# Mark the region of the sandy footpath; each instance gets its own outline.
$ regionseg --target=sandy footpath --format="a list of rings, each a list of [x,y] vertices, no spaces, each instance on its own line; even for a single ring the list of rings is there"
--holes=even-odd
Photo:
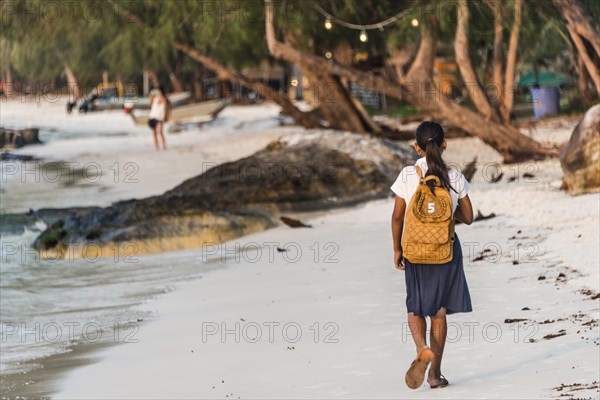
[[[505,176],[499,184],[486,181],[481,168],[469,192],[475,207],[485,215],[494,212],[497,217],[456,227],[462,244],[474,312],[449,316],[449,337],[442,370],[452,385],[436,392],[425,386],[413,392],[405,386],[403,376],[415,353],[406,322],[404,274],[393,268],[389,222],[394,200],[377,201],[308,220],[313,228],[295,229],[281,227],[235,240],[211,249],[197,249],[197,257],[222,257],[223,268],[200,279],[179,285],[175,291],[142,306],[157,311],[158,319],[142,325],[131,342],[100,351],[96,363],[76,369],[65,376],[56,398],[500,398],[597,398],[600,360],[599,301],[591,298],[599,292],[599,195],[595,194],[573,197],[559,190],[562,173],[557,159],[502,167]],[[475,153],[483,163],[498,161],[498,155],[476,139],[450,140],[446,160],[457,163],[469,162]],[[566,141],[574,124],[541,128],[536,133],[547,140]],[[534,178],[522,178],[525,171],[533,174]]]

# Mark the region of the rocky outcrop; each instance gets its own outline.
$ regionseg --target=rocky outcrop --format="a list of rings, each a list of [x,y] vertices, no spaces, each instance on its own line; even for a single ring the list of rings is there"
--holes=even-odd
[[[560,155],[561,164],[564,174],[563,183],[563,187],[573,194],[580,194],[599,190],[600,186],[600,103],[589,109],[574,130],[569,142],[562,149]]]
[[[216,166],[203,174],[186,181],[164,194],[143,199],[118,202],[107,208],[80,210],[63,219],[55,220],[49,228],[39,236],[34,245],[41,250],[62,253],[77,247],[76,253],[90,243],[103,255],[116,245],[133,245],[142,253],[155,252],[201,246],[208,243],[218,243],[250,233],[270,228],[278,224],[282,212],[314,211],[355,204],[367,200],[389,196],[389,187],[403,166],[414,161],[414,155],[410,147],[385,140],[370,138],[355,134],[326,131],[317,131],[284,137],[246,158]]]
[[[0,127],[0,148],[20,148],[26,145],[33,144],[38,144],[42,143],[39,139],[39,130],[35,128],[17,130]]]

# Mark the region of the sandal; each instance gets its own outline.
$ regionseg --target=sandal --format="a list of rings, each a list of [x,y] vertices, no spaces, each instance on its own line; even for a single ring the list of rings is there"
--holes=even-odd
[[[425,377],[425,373],[428,366],[434,357],[434,353],[428,348],[424,348],[417,357],[412,363],[405,376],[405,381],[408,387],[412,389],[416,389],[420,387],[423,383]]]
[[[436,384],[432,385],[430,383],[430,386],[432,389],[443,388],[449,385],[449,383],[447,379],[442,375],[440,375],[440,378]]]

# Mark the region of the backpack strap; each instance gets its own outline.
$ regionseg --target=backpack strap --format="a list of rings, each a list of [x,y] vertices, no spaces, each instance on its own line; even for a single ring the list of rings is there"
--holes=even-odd
[[[434,180],[436,184],[437,187],[441,186],[441,182],[439,178],[438,177],[434,175],[430,175],[426,177],[423,177],[423,174],[421,168],[417,165],[415,165],[415,167],[421,183],[426,184],[429,180]]]
[[[421,168],[417,165],[415,165],[416,170],[419,177],[419,178],[423,178],[423,174]]]

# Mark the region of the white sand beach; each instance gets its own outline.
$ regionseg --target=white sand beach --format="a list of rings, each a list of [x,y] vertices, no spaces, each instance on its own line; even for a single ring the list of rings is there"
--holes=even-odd
[[[319,399],[600,400],[600,4],[600,0],[457,0],[453,1],[335,0],[326,1],[222,0],[83,0],[0,0],[2,27],[0,42],[0,400]]]
[[[487,182],[480,167],[469,192],[475,209],[497,217],[456,227],[463,247],[465,269],[474,308],[472,313],[451,315],[442,372],[451,383],[446,389],[432,390],[426,385],[414,392],[404,385],[404,374],[416,354],[406,323],[404,274],[393,267],[389,222],[394,199],[376,201],[305,220],[312,228],[293,229],[281,227],[229,242],[216,248],[191,250],[176,259],[182,263],[217,258],[222,267],[195,280],[176,284],[174,290],[139,307],[156,312],[157,318],[140,326],[129,342],[110,347],[94,355],[95,362],[61,376],[55,398],[372,398],[485,398],[512,399],[535,398],[597,398],[600,360],[599,301],[590,299],[599,292],[599,249],[600,199],[597,193],[573,197],[559,189],[562,173],[557,159],[501,167],[505,177],[499,183]],[[138,196],[159,193],[197,172],[178,167],[197,157],[185,152],[188,133],[169,137],[173,151],[153,167],[151,143],[147,142],[144,156],[130,158],[147,162],[141,170],[156,183],[136,187]],[[273,125],[276,112],[270,116],[269,128],[235,142],[198,142],[189,148],[222,155],[221,159],[233,158],[261,147],[282,131]],[[477,155],[480,163],[495,163],[499,155],[476,139],[450,139],[446,157],[448,162],[465,164]],[[535,131],[536,137],[561,142],[567,140],[575,124],[550,122]],[[98,149],[88,149],[96,158],[111,163],[113,159]],[[62,198],[61,205],[80,204],[73,198]],[[34,153],[40,156],[51,149],[50,144]],[[111,199],[123,198],[126,193],[118,192]],[[492,164],[487,171],[496,172],[497,164]],[[523,178],[524,172],[533,173],[533,178]],[[543,337],[554,334],[563,335],[547,339]]]

